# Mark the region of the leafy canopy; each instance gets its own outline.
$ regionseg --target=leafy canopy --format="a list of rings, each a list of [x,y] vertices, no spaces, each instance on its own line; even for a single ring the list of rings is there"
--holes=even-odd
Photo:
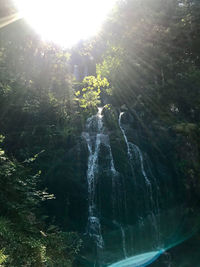
[[[83,83],[84,87],[80,90],[75,93],[75,94],[77,98],[76,99],[79,103],[81,108],[91,108],[95,107],[101,103],[100,99],[100,95],[102,91],[103,88],[107,88],[109,87],[109,83],[107,79],[105,78],[101,78],[100,74],[99,76],[98,74],[97,77],[93,76],[88,76],[84,78]]]

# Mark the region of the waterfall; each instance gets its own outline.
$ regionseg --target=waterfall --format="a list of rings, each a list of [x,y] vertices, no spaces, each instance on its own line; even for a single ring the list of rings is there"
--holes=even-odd
[[[77,81],[79,81],[80,78],[79,69],[78,65],[74,65],[74,68],[73,73]]]
[[[101,112],[103,110],[99,108],[97,115],[91,117],[87,119],[86,128],[87,132],[85,132],[81,135],[85,138],[88,148],[89,155],[88,160],[87,180],[88,184],[88,225],[87,230],[89,235],[94,239],[96,243],[99,248],[102,248],[104,244],[102,235],[101,231],[101,227],[100,220],[98,216],[98,212],[96,207],[95,198],[96,181],[98,170],[98,160],[99,148],[100,148],[103,123],[102,122],[102,117]],[[96,133],[94,128],[96,125]]]
[[[112,175],[112,180],[117,174],[117,172],[114,165],[114,161],[110,145],[109,136],[104,133],[103,121],[103,117],[102,112],[103,108],[99,106],[97,114],[92,116],[87,120],[86,125],[86,131],[82,133],[82,136],[85,140],[87,144],[89,154],[88,159],[87,181],[88,185],[88,219],[87,232],[91,238],[92,237],[96,244],[98,248],[104,248],[104,242],[101,229],[101,225],[100,212],[98,209],[96,201],[97,197],[96,186],[98,181],[99,167],[99,161],[98,163],[99,158],[100,148],[103,144],[107,149],[110,164],[109,169]]]
[[[124,257],[125,258],[127,258],[126,242],[126,239],[124,227],[116,221],[114,219],[113,224],[115,225],[120,229],[122,241],[122,249]]]
[[[119,116],[119,121],[118,119],[119,125],[119,126],[123,135],[125,142],[127,146],[127,151],[129,159],[129,160],[133,160],[133,153],[135,154],[137,158],[139,158],[141,170],[143,176],[147,185],[149,185],[149,187],[151,187],[151,183],[148,177],[144,168],[144,162],[142,153],[139,147],[134,144],[130,142],[129,142],[124,129],[122,126],[121,119],[124,112],[121,112]]]
[[[122,126],[121,123],[121,118],[124,113],[125,112],[121,112],[119,116],[119,121],[118,119],[119,125],[119,126],[123,135],[125,142],[127,146],[127,150],[129,159],[133,158],[132,157],[132,155],[130,149],[130,143],[128,141],[127,137],[125,133],[125,131]]]
[[[103,108],[98,108],[98,113],[87,119],[84,132],[82,134],[88,152],[86,177],[87,179],[88,210],[86,222],[87,221],[86,233],[83,237],[86,245],[84,249],[84,254],[88,260],[88,266],[94,266],[98,267],[107,266],[117,267],[140,266],[146,266],[155,260],[165,252],[165,247],[168,247],[169,234],[177,229],[176,220],[169,220],[166,225],[166,219],[171,217],[177,210],[171,210],[171,187],[166,188],[165,185],[168,181],[168,171],[165,175],[162,163],[154,156],[150,157],[136,143],[129,140],[128,129],[123,116],[124,112],[119,114],[116,136],[114,132],[114,127],[106,129],[106,123],[110,123],[107,116],[104,121],[103,113]],[[170,211],[166,213],[162,213],[162,209],[170,207]],[[109,116],[106,109],[105,114]],[[109,137],[113,134],[111,141]],[[117,170],[115,167],[117,163]]]
[[[130,143],[131,148],[134,150],[135,150],[135,154],[138,154],[140,162],[141,171],[143,175],[143,176],[145,179],[146,184],[150,186],[151,188],[151,184],[149,178],[148,178],[144,168],[144,162],[142,153],[139,147],[134,144]]]
[[[158,223],[156,215],[158,215],[159,210],[157,198],[156,200],[154,200],[152,188],[152,183],[151,179],[147,174],[145,170],[143,154],[140,148],[136,145],[131,142],[129,142],[124,128],[121,121],[124,112],[121,112],[119,116],[118,123],[127,147],[127,151],[129,162],[129,164],[131,168],[132,171],[138,161],[140,167],[140,171],[144,179],[144,180],[146,187],[146,193],[143,205],[144,205],[143,210],[143,211],[147,213],[153,229],[154,229],[156,235],[155,235],[157,243],[159,242],[159,234]],[[154,179],[154,186],[157,191],[157,184],[155,178]],[[138,214],[139,218],[140,222],[142,217],[142,216]],[[141,195],[141,192],[139,192],[139,188],[135,189],[140,193],[137,194]],[[136,183],[136,187],[138,186]]]
[[[122,245],[123,249],[124,257],[127,258],[126,246],[125,233],[124,229],[121,225],[120,228],[122,236]]]
[[[133,155],[132,151],[133,149],[135,153],[139,155],[141,170],[142,173],[144,178],[145,178],[146,183],[150,186],[151,186],[150,180],[148,178],[144,168],[143,157],[141,150],[140,151],[139,147],[132,143],[128,141],[124,128],[122,127],[121,120],[122,116],[124,113],[125,112],[121,112],[119,116],[119,121],[118,119],[119,125],[119,126],[123,135],[125,142],[127,146],[127,151],[129,159],[131,160],[133,159]]]
[[[108,248],[112,250],[115,246],[121,258],[127,259],[134,249],[134,253],[140,252],[140,244],[148,241],[151,246],[156,248],[159,239],[158,236],[159,230],[158,225],[157,192],[157,186],[155,177],[149,171],[150,163],[147,164],[146,158],[144,158],[142,150],[136,145],[128,140],[124,126],[121,120],[124,113],[120,113],[118,123],[127,148],[128,163],[130,170],[126,169],[128,174],[131,169],[132,177],[136,182],[125,175],[120,173],[116,170],[108,133],[103,122],[103,108],[98,108],[97,114],[92,116],[87,119],[85,129],[82,136],[86,143],[88,151],[87,172],[88,200],[88,210],[87,229],[86,233],[89,237],[91,241],[91,248],[96,248],[95,256],[97,266],[102,266],[107,256]],[[137,224],[134,233],[134,240],[137,240],[137,244],[132,245],[132,230],[129,224]],[[115,230],[117,226],[117,236],[108,238],[107,231],[111,229]],[[105,189],[105,193],[101,191]]]

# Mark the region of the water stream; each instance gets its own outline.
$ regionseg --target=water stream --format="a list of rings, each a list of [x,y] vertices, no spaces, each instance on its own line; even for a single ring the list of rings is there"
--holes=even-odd
[[[141,181],[135,181],[135,188],[138,193],[138,195],[144,194],[144,192],[146,191],[144,198],[144,203],[142,203],[142,207],[143,211],[142,210],[142,215],[138,213],[138,217],[139,221],[143,220],[147,213],[152,228],[155,233],[155,239],[158,247],[159,245],[159,219],[158,221],[159,215],[159,205],[157,197],[158,193],[159,188],[157,183],[155,177],[149,177],[145,169],[144,160],[143,154],[140,148],[136,145],[128,140],[125,129],[122,122],[122,118],[125,112],[121,112],[118,119],[119,127],[122,133],[125,142],[127,147],[127,152],[129,163],[131,170],[132,170],[139,166],[141,175],[144,179],[144,184],[141,189],[144,190],[144,186],[147,187],[145,191],[142,192],[140,187],[139,184],[141,185]],[[153,191],[152,188],[154,185],[154,190],[157,194],[154,194],[156,197],[153,196]],[[131,178],[137,180],[137,179],[138,178],[134,177],[134,173],[132,172],[133,177]],[[139,206],[138,210],[142,208],[140,207]]]
[[[104,242],[102,234],[101,226],[100,211],[97,206],[97,193],[96,186],[98,181],[99,173],[99,155],[101,146],[106,147],[110,164],[109,165],[109,169],[111,173],[112,179],[113,179],[117,176],[117,172],[114,165],[114,161],[110,145],[109,137],[104,131],[103,122],[102,107],[99,107],[97,114],[92,116],[87,120],[86,127],[86,131],[81,134],[85,140],[87,144],[89,154],[88,159],[87,181],[88,183],[88,219],[87,232],[89,235],[94,240],[96,244],[99,249],[103,249],[104,245]],[[116,181],[112,180],[113,188]]]
[[[121,152],[125,154],[125,167],[118,171],[115,166],[115,159],[110,142],[110,134],[104,125],[103,114],[103,108],[98,108],[98,113],[87,119],[85,131],[81,134],[87,145],[88,152],[87,171],[88,203],[88,213],[86,233],[91,243],[88,247],[90,250],[89,254],[93,263],[98,267],[103,266],[145,266],[149,264],[159,257],[165,250],[163,244],[164,237],[166,237],[171,230],[176,228],[177,222],[170,221],[171,226],[166,226],[165,219],[168,215],[162,214],[162,224],[160,215],[160,185],[157,180],[152,167],[152,162],[139,146],[134,143],[129,141],[130,135],[127,135],[127,126],[123,119],[124,112],[120,113],[118,120],[118,131],[126,145],[126,149]],[[163,191],[168,197],[168,191]],[[96,247],[96,254],[92,248]],[[174,214],[173,210],[168,214]]]
[[[85,139],[87,144],[89,154],[88,161],[87,179],[88,185],[88,219],[87,232],[94,240],[98,248],[103,248],[104,243],[101,231],[101,225],[98,212],[96,205],[95,199],[98,168],[98,157],[102,136],[103,125],[102,121],[102,117],[101,113],[103,109],[99,108],[97,115],[91,116],[93,117],[88,118],[86,125],[86,132],[83,132],[82,135]]]

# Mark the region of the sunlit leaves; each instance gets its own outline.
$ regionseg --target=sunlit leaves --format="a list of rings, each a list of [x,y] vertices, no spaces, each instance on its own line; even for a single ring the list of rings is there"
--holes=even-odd
[[[2,250],[4,249],[0,250],[0,265],[3,266],[1,264],[5,262],[8,256],[4,254],[4,250]]]
[[[95,107],[99,105],[101,101],[100,100],[100,95],[102,90],[109,87],[109,83],[107,79],[105,78],[101,78],[100,74],[99,76],[98,74],[97,77],[93,76],[88,76],[84,78],[83,82],[84,88],[82,88],[82,90],[76,92],[75,94],[79,103],[81,108],[90,108]]]
[[[78,91],[74,94],[77,96],[81,95],[80,94],[80,91]]]
[[[33,156],[33,157],[30,158],[25,160],[24,163],[29,163],[33,162],[37,159],[40,154],[45,152],[45,150],[43,150],[41,151]]]

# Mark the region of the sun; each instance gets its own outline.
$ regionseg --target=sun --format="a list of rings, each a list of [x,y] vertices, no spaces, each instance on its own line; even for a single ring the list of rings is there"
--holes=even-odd
[[[103,22],[110,11],[114,5],[117,0],[13,0],[21,16],[23,16],[32,27],[40,34],[42,38],[46,40],[51,41],[66,47],[70,47],[82,39],[86,39],[92,36],[98,32]]]

